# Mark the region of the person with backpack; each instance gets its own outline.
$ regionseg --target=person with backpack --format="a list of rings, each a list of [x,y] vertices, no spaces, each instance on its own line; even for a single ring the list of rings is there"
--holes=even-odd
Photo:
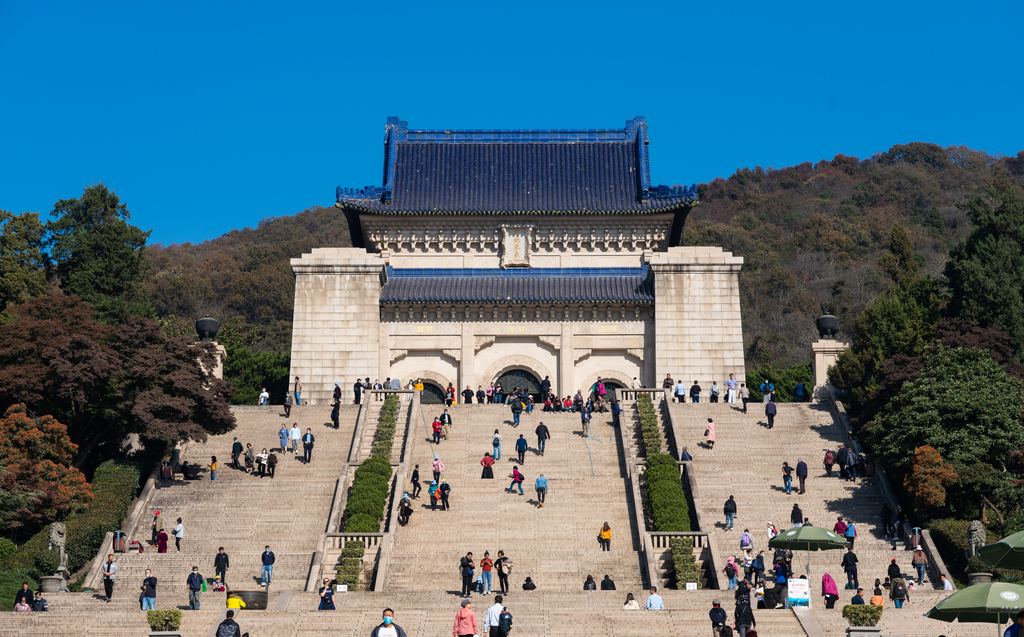
[[[508,635],[512,628],[512,623],[513,617],[507,609],[503,607],[502,611],[499,615],[499,620],[498,627],[501,635]]]
[[[510,558],[506,557],[503,551],[499,550],[497,554],[498,558],[494,563],[495,570],[497,571],[501,593],[507,595],[509,592],[508,577],[513,569],[513,562]]]
[[[923,582],[928,566],[928,560],[927,556],[920,545],[916,545],[913,553],[912,564],[915,568],[917,572],[919,582]]]
[[[752,543],[752,537],[748,529],[744,529],[740,541],[740,546],[741,550],[750,552],[753,548]]]
[[[513,427],[518,427],[520,424],[520,419],[524,406],[522,400],[517,396],[511,400],[510,407],[513,418]]]
[[[728,586],[727,590],[735,590],[737,586],[737,581],[738,569],[735,562],[735,556],[731,556],[727,558],[727,563],[722,572],[726,575],[728,582]]]
[[[734,518],[737,512],[737,506],[733,495],[730,495],[724,505],[723,510],[725,517],[725,530],[730,532],[733,528]]]
[[[512,472],[508,477],[512,479],[512,481],[509,487],[506,491],[508,493],[513,493],[513,488],[518,487],[519,491],[519,495],[524,495],[524,492],[522,488],[522,483],[524,479],[523,475],[518,471],[518,466],[514,466]]]
[[[493,457],[495,461],[500,460],[501,456],[501,445],[502,437],[498,429],[495,429],[494,433],[492,437]]]
[[[399,625],[394,623],[394,610],[387,608],[383,610],[382,618],[382,622],[371,631],[371,637],[407,637],[406,633]]]
[[[890,593],[890,598],[893,602],[895,608],[902,608],[904,602],[909,601],[909,595],[905,581],[902,577],[896,577],[891,580]]]
[[[859,560],[851,545],[842,559],[841,564],[845,573],[847,574],[848,582],[847,589],[856,589],[860,586],[857,572]]]
[[[826,450],[823,461],[823,465],[828,477],[832,477],[833,466],[836,462],[836,453],[830,449]]]
[[[496,595],[494,599],[494,604],[488,608],[485,614],[483,635],[487,637],[503,637],[504,635],[499,625],[501,613],[506,610],[503,604],[503,595]]]
[[[764,381],[759,388],[763,395],[762,402],[767,403],[771,402],[775,389],[774,385],[768,381]]]
[[[235,610],[227,610],[225,614],[225,618],[218,626],[216,632],[216,637],[241,637],[241,632],[239,624],[234,619]]]

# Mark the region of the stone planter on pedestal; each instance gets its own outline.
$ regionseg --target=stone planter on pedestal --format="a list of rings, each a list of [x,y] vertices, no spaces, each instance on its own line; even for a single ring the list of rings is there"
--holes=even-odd
[[[54,575],[56,576],[44,576],[40,578],[41,590],[45,593],[57,593],[61,591],[62,577]]]
[[[991,582],[993,575],[990,573],[968,573],[968,586],[971,586],[979,584],[986,584]]]
[[[851,626],[847,628],[847,635],[850,637],[879,637],[881,634],[881,628],[870,626]]]

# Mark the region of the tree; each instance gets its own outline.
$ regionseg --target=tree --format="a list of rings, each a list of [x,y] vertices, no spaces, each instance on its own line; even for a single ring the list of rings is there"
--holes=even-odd
[[[11,519],[11,511],[0,510],[0,519],[5,520],[6,529],[37,527],[54,520],[64,520],[70,515],[85,508],[92,499],[92,492],[82,473],[71,465],[77,449],[68,436],[66,427],[50,415],[31,418],[25,404],[16,404],[7,409],[0,423],[0,486],[3,492],[16,495],[0,500],[4,505],[13,507],[19,518],[15,524]]]
[[[145,246],[149,233],[127,223],[131,213],[115,193],[99,182],[87,187],[80,198],[58,200],[51,214],[55,219],[47,224],[51,253],[57,265],[57,274],[62,288],[67,292],[78,296],[95,307],[101,322],[111,324],[124,322],[131,315],[152,316],[152,309],[141,293],[141,284],[149,270],[149,261],[145,254]]]
[[[915,274],[921,265],[914,258],[914,245],[906,231],[900,224],[893,224],[890,239],[889,254],[882,255],[879,259],[879,265],[892,280],[894,284],[906,289],[908,285],[914,281]]]
[[[999,466],[1024,444],[1024,431],[1020,407],[1024,402],[1024,392],[1021,381],[1011,377],[985,351],[938,346],[925,356],[925,364],[918,378],[905,384],[902,392],[889,401],[869,426],[868,433],[876,455],[888,468],[905,475],[910,469],[914,450],[924,445],[933,447],[945,458],[958,465],[982,462]]]
[[[989,187],[985,196],[980,196],[957,206],[966,211],[975,226],[967,240],[952,250],[944,271],[951,295],[948,311],[951,316],[966,319],[982,327],[998,326],[1008,332],[1018,361],[1024,348],[1024,199],[1018,189],[1012,187],[1001,190]]]
[[[946,487],[956,482],[957,476],[951,465],[943,461],[940,453],[934,448],[926,445],[918,448],[914,452],[911,472],[904,478],[904,486],[913,499],[914,506],[924,508],[935,508],[943,506],[946,500]]]
[[[49,259],[44,250],[45,226],[40,222],[38,213],[26,213],[16,215],[0,209],[0,311],[12,304],[24,302],[43,293],[48,289],[47,278]]]

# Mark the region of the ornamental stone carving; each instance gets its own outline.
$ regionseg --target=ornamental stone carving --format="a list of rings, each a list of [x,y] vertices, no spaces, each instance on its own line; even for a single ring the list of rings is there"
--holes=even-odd
[[[539,341],[550,346],[557,351],[561,349],[561,336],[539,336]]]
[[[496,337],[492,335],[488,336],[476,336],[475,339],[474,351],[477,352],[483,348],[494,343]]]

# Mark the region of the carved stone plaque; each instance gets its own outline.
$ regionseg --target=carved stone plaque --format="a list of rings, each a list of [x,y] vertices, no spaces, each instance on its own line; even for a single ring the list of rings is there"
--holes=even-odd
[[[529,225],[522,226],[502,225],[502,259],[501,268],[520,267],[530,267],[530,248],[533,226]]]

